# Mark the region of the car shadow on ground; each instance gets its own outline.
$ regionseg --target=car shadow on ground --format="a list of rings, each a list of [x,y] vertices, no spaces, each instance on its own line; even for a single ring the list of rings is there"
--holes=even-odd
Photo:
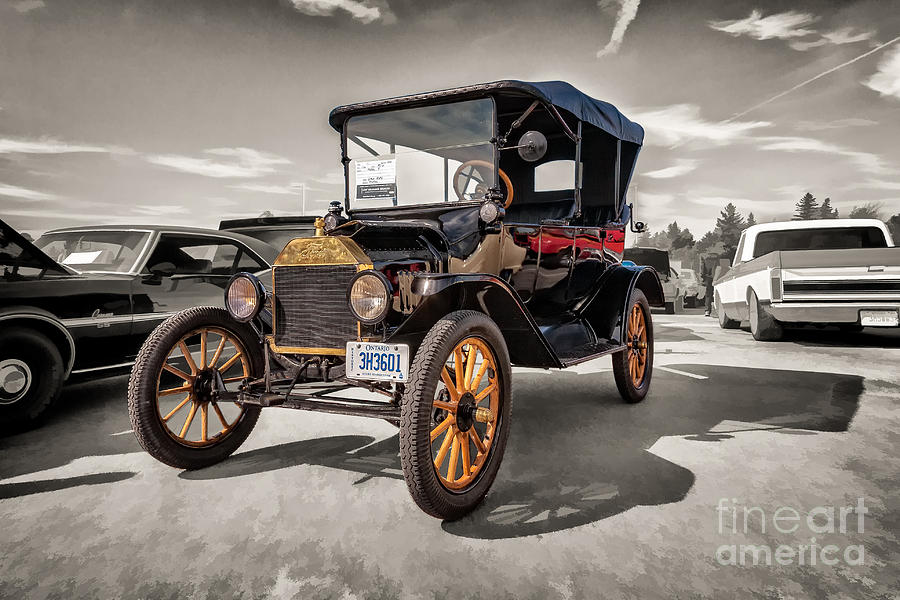
[[[444,529],[455,535],[478,538],[510,538],[563,530],[601,520],[637,506],[666,504],[682,500],[696,480],[693,472],[647,451],[663,436],[680,436],[699,443],[722,443],[742,431],[757,429],[796,435],[846,431],[857,409],[864,380],[856,376],[687,364],[670,365],[676,369],[709,378],[700,380],[658,370],[654,374],[653,392],[643,404],[623,404],[608,373],[577,374],[572,372],[516,373],[512,429],[499,475],[481,508],[461,520],[442,524]],[[397,435],[377,442],[370,436],[351,435],[304,440],[237,454],[219,465],[179,474],[183,479],[213,479],[234,477],[312,463],[361,474],[358,485],[374,477],[402,479]],[[752,424],[735,430],[715,427],[724,421]]]
[[[67,385],[55,405],[41,424],[32,430],[0,438],[0,480],[62,466],[82,457],[123,454],[141,450],[131,430],[126,399],[127,377],[119,376]],[[102,478],[80,482],[71,482],[73,486],[93,483],[103,483]]]
[[[713,431],[722,421],[758,424],[760,428],[783,434],[846,431],[856,411],[863,388],[863,379],[856,376],[688,364],[668,365],[679,370],[709,378],[700,380],[656,370],[651,395],[640,405],[621,404],[608,375],[562,373],[522,375],[516,382],[514,424],[500,474],[485,502],[474,512],[460,521],[443,523],[444,530],[461,536],[479,538],[507,538],[558,531],[604,519],[635,506],[665,504],[682,500],[694,483],[694,473],[647,450],[663,436],[681,436],[696,442],[721,443],[737,433]]]
[[[785,340],[794,342],[804,346],[817,347],[890,348],[900,348],[900,331],[894,328],[888,329],[866,328],[861,331],[843,331],[832,327],[822,328],[806,327],[808,328],[785,329]]]

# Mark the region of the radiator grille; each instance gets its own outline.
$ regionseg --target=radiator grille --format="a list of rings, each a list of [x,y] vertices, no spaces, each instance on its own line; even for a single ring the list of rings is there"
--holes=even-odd
[[[357,322],[348,309],[346,297],[349,282],[357,272],[355,265],[328,265],[324,266],[293,266],[275,267],[274,272],[275,321],[275,345],[283,347],[319,348],[343,349],[347,341],[357,338]]]

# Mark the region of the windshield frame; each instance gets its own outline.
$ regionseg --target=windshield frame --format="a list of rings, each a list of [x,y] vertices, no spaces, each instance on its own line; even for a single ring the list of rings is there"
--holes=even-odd
[[[350,164],[351,160],[348,154],[348,123],[356,116],[393,113],[402,110],[433,106],[460,104],[474,100],[485,99],[490,99],[492,112],[491,125],[491,137],[489,141],[492,147],[492,160],[495,183],[499,177],[499,156],[500,148],[498,142],[498,108],[496,98],[492,93],[481,97],[460,99],[439,102],[414,103],[356,113],[344,120],[341,127],[341,161],[343,165],[344,181],[344,210],[349,216],[355,213],[370,214],[376,214],[383,211],[401,211],[413,208],[433,208],[441,206],[456,207],[467,207],[480,206],[482,202],[477,200],[464,202],[457,200],[444,203],[426,203],[364,208],[350,208]]]
[[[154,245],[160,233],[152,229],[133,228],[111,229],[98,228],[96,229],[66,229],[54,230],[46,232],[35,240],[35,247],[40,239],[46,236],[61,234],[85,234],[108,233],[127,233],[134,232],[147,234],[143,247],[136,253],[136,257],[129,270],[119,270],[115,271],[86,269],[78,269],[69,265],[63,265],[78,273],[124,275],[135,275],[139,273],[149,255],[150,250]]]

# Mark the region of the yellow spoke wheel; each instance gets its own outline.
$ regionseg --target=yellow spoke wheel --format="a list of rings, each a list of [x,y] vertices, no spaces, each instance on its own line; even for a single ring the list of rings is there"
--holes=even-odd
[[[434,421],[430,436],[433,445],[434,467],[443,485],[454,490],[466,488],[476,479],[489,455],[496,431],[499,414],[500,394],[496,357],[483,339],[468,337],[458,343],[450,354],[441,373],[441,382],[435,402]]]
[[[134,434],[141,446],[156,459],[168,465],[183,469],[203,468],[224,460],[240,446],[254,428],[260,413],[260,407],[223,400],[218,392],[238,392],[243,381],[260,376],[264,366],[264,356],[257,335],[249,325],[235,322],[224,309],[212,307],[196,307],[177,313],[165,321],[148,336],[138,355],[128,386],[128,407]]]
[[[156,400],[158,415],[168,434],[181,444],[193,447],[213,446],[231,432],[243,415],[244,408],[234,403],[219,403],[212,394],[219,385],[230,391],[235,391],[238,382],[250,377],[250,365],[246,351],[237,337],[222,328],[202,327],[184,334],[168,353],[158,375]]]
[[[511,374],[509,354],[502,334],[494,322],[485,314],[473,311],[455,311],[443,317],[429,330],[413,358],[401,405],[400,452],[405,481],[414,500],[427,513],[443,519],[459,518],[474,509],[481,501],[497,475],[508,437],[511,406],[510,382]]]
[[[653,328],[649,305],[645,296],[640,289],[634,289],[627,310],[623,318],[621,335],[623,350],[613,355],[612,360],[614,377],[620,394],[625,401],[633,403],[641,401],[647,394],[652,374],[653,354]]]

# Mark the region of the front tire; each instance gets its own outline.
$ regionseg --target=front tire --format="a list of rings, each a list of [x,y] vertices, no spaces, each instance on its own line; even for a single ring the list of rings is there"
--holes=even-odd
[[[260,416],[260,407],[217,401],[211,393],[219,384],[234,392],[242,381],[262,373],[262,351],[254,333],[249,326],[235,322],[223,308],[197,307],[180,312],[160,324],[145,341],[134,365],[128,387],[128,407],[133,430],[140,446],[160,462],[179,469],[197,469],[220,462],[234,452],[250,434]]]
[[[510,361],[504,338],[495,323],[483,313],[472,311],[458,311],[449,314],[436,323],[428,332],[414,357],[401,405],[400,454],[404,477],[412,498],[424,512],[438,518],[452,520],[470,513],[483,499],[497,475],[507,441],[511,414]]]
[[[3,429],[17,431],[34,425],[50,408],[60,393],[64,377],[65,369],[59,350],[44,334],[28,328],[12,326],[0,338],[0,423]]]
[[[748,301],[750,330],[754,339],[758,341],[777,341],[783,338],[783,326],[762,307],[755,292],[751,290],[748,295]]]
[[[622,398],[629,403],[636,403],[642,401],[648,393],[652,374],[654,341],[653,336],[653,326],[649,304],[643,292],[635,287],[632,293],[624,327],[623,340],[627,347],[624,351],[618,352],[612,355],[613,372],[616,384]]]

